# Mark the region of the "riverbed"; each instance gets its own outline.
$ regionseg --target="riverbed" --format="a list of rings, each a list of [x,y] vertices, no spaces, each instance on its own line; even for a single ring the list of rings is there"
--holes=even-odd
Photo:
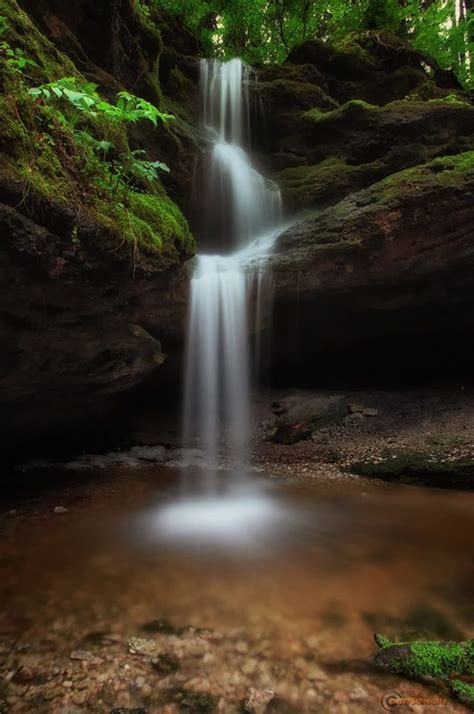
[[[266,473],[232,480],[228,471],[215,475],[214,495],[207,496],[203,471],[155,466],[146,468],[37,472],[14,478],[5,490],[2,511],[0,661],[2,680],[0,700],[11,712],[107,712],[122,708],[142,708],[147,712],[240,712],[256,697],[270,698],[266,712],[380,712],[383,693],[393,689],[408,697],[424,697],[427,703],[413,705],[412,712],[434,711],[429,701],[439,691],[372,670],[367,660],[375,650],[374,631],[400,640],[416,638],[462,639],[474,635],[472,552],[474,544],[474,494],[389,484],[359,478],[269,479]],[[464,711],[462,706],[451,701],[441,711]]]

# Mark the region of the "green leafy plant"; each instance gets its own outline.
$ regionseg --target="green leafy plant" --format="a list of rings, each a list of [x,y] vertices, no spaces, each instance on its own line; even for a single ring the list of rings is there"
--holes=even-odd
[[[117,101],[115,105],[108,102],[101,98],[97,91],[98,85],[89,82],[85,83],[74,77],[66,77],[28,90],[31,96],[45,102],[57,102],[63,104],[69,104],[79,115],[77,119],[82,115],[90,117],[101,116],[115,124],[134,123],[140,120],[148,120],[156,127],[159,120],[165,123],[174,118],[173,116],[162,112],[155,106],[143,99],[124,91],[120,92],[117,96]]]
[[[122,186],[124,190],[124,199],[126,200],[130,192],[134,188],[139,188],[141,184],[150,184],[158,180],[160,171],[169,173],[170,169],[165,163],[158,161],[150,161],[140,158],[146,154],[143,150],[136,150],[121,154],[118,158],[112,162],[112,168],[107,188],[112,191],[117,193]]]
[[[55,125],[59,124],[67,131],[72,132],[84,173],[92,177],[101,188],[119,196],[125,204],[132,190],[142,190],[158,180],[160,172],[170,172],[169,167],[164,162],[146,160],[144,150],[130,151],[124,130],[127,125],[142,120],[147,120],[157,127],[159,121],[166,123],[173,118],[142,98],[124,91],[119,93],[115,105],[107,101],[98,94],[98,85],[72,77],[66,77],[28,90],[28,95],[38,102],[48,119],[48,130],[54,132]],[[118,145],[114,140],[116,136]]]
[[[13,48],[5,38],[8,32],[9,26],[5,16],[0,16],[0,59],[2,59],[8,67],[18,73],[22,73],[29,66],[38,67],[37,63],[27,57],[21,48]]]

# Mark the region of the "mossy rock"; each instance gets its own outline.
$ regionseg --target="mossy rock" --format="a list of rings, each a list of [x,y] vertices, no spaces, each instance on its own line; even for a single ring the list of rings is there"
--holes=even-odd
[[[468,706],[474,705],[474,640],[468,640],[460,642],[425,641],[421,640],[408,642],[394,642],[381,634],[375,634],[374,638],[379,650],[372,658],[371,662],[376,668],[384,670],[419,681],[433,683],[443,686],[454,697],[458,699]]]
[[[474,107],[463,101],[397,101],[380,107],[361,100],[354,100],[329,111],[318,105],[302,113],[300,119],[293,122],[294,130],[289,119],[282,120],[282,124],[291,134],[281,139],[279,152],[275,160],[276,168],[284,167],[276,177],[281,183],[285,198],[293,208],[306,208],[326,202],[336,202],[350,193],[361,189],[394,174],[446,155],[455,155],[474,150]]]
[[[67,239],[73,229],[78,242],[92,236],[107,250],[119,251],[130,263],[131,269],[147,262],[156,270],[169,270],[194,253],[194,241],[185,218],[178,207],[169,197],[160,182],[145,186],[135,185],[131,191],[112,191],[99,184],[88,162],[88,155],[79,142],[72,128],[65,124],[53,106],[37,101],[29,95],[27,81],[4,64],[0,72],[4,92],[0,100],[0,164],[2,201],[16,206],[25,215],[54,232],[64,233],[62,215],[76,216],[73,226],[67,218]],[[15,0],[8,0],[4,7],[9,27],[8,40],[13,47],[20,47],[36,64],[31,69],[31,82],[35,84],[68,76],[81,76],[74,64],[45,37],[26,13],[21,10]],[[110,137],[117,155],[129,151],[129,138],[125,126],[117,126],[104,116],[96,118],[94,126],[84,125],[84,129]]]
[[[462,489],[469,490],[474,489],[474,459],[448,460],[420,452],[409,452],[378,462],[370,461],[354,463],[350,468],[351,472],[360,475],[387,481],[450,489]]]
[[[429,219],[437,229],[446,216],[442,203],[449,201],[460,209],[452,215],[462,221],[464,230],[468,230],[472,202],[469,197],[474,189],[474,150],[457,155],[441,157],[429,162],[393,174],[365,189],[352,194],[297,224],[280,237],[274,257],[275,264],[279,259],[279,252],[291,251],[296,245],[307,265],[310,258],[307,251],[312,246],[330,245],[339,249],[358,245],[362,249],[372,248],[387,240],[405,240],[408,234],[424,232]],[[453,220],[448,228],[454,231],[456,227]]]

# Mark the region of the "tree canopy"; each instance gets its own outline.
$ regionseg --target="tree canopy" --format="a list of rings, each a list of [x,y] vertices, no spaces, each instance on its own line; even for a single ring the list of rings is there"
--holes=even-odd
[[[206,53],[224,57],[239,55],[253,64],[283,61],[294,46],[307,39],[314,38],[342,45],[349,40],[352,34],[370,30],[389,30],[410,41],[414,47],[432,55],[444,69],[452,69],[466,87],[474,87],[474,0],[148,0],[160,8],[178,17],[198,35]]]

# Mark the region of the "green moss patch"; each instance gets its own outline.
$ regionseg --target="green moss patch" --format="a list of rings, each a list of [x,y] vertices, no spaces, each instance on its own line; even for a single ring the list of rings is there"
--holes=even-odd
[[[458,642],[425,641],[395,642],[380,634],[375,634],[374,638],[379,650],[373,657],[371,661],[374,666],[414,680],[433,682],[446,688],[452,695],[469,706],[474,702],[474,640],[469,640]]]
[[[118,249],[130,243],[134,267],[140,254],[152,257],[154,269],[168,270],[194,252],[194,241],[185,218],[159,181],[122,180],[119,167],[123,156],[132,157],[126,125],[100,113],[82,114],[69,106],[64,106],[53,101],[29,94],[29,87],[74,76],[80,84],[85,81],[70,60],[47,40],[14,0],[9,0],[1,7],[8,29],[7,41],[35,63],[20,71],[0,58],[0,83],[3,90],[0,100],[0,169],[7,196],[11,194],[13,203],[21,211],[54,232],[59,223],[50,217],[56,212],[67,213],[75,223],[74,232],[80,242],[82,234],[93,235],[108,245],[115,243]],[[108,150],[98,150],[98,139],[108,143]],[[167,132],[167,127],[159,125],[157,131]]]

